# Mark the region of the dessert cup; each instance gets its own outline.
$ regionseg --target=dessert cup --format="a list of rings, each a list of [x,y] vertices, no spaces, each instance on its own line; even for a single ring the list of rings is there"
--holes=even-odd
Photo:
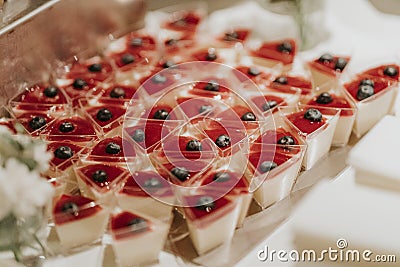
[[[303,166],[307,171],[312,167],[323,157],[329,152],[339,117],[340,110],[332,108],[326,108],[318,107],[318,109],[306,106],[298,106],[296,107],[287,107],[279,108],[279,111],[286,121],[298,130],[305,140],[307,147],[303,161]]]
[[[57,115],[56,113],[49,111],[34,111],[33,107],[27,104],[17,105],[22,108],[26,106],[26,109],[22,109],[12,108],[12,116],[24,129],[24,131],[32,136],[39,136],[48,125],[52,123],[55,119]]]
[[[86,78],[78,77],[74,79],[65,79],[61,78],[57,79],[55,83],[59,87],[61,91],[65,93],[69,98],[73,108],[79,105],[78,100],[86,97],[88,94],[93,95],[99,93],[100,89],[99,88],[100,83],[92,78]]]
[[[128,82],[122,83],[113,83],[103,86],[101,92],[93,95],[88,95],[87,100],[91,103],[108,104],[124,106],[133,98],[135,100],[139,98],[139,94],[137,91],[137,87]]]

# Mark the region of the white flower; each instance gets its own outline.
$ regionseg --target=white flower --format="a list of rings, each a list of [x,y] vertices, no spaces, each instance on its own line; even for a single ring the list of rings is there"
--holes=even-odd
[[[34,215],[38,208],[43,207],[50,199],[53,193],[53,189],[50,183],[40,177],[38,173],[34,171],[30,172],[26,165],[13,158],[11,158],[6,161],[5,168],[0,169],[0,184],[4,195],[11,204],[11,210],[16,216],[20,216],[22,217]],[[0,207],[1,211],[4,207]]]
[[[5,134],[12,134],[11,130],[6,126],[4,125],[0,125],[0,134],[4,133]]]
[[[49,163],[53,156],[51,152],[47,151],[47,144],[43,142],[37,142],[33,149],[33,158],[38,164],[37,168],[39,172],[43,172],[48,170],[49,166]]]

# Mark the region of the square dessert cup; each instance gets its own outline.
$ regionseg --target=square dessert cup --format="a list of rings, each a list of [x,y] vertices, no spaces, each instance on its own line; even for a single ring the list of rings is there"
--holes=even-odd
[[[67,79],[59,78],[55,80],[55,83],[60,89],[63,92],[69,97],[71,104],[73,108],[79,106],[78,99],[85,98],[88,94],[92,95],[100,92],[101,83],[93,79],[89,78],[81,78],[79,77],[74,79]]]
[[[18,133],[23,134],[27,134],[26,130],[25,129],[13,116],[11,111],[10,111],[8,107],[4,106],[0,106],[0,127],[6,127],[12,134],[16,134]]]
[[[57,114],[61,114],[69,112],[71,109],[71,103],[70,98],[66,95],[64,91],[50,83],[42,83],[40,84],[36,84],[22,88],[20,88],[24,90],[19,90],[19,92],[9,100],[9,105],[12,110],[25,110],[30,111],[51,112]]]
[[[122,105],[107,103],[100,103],[94,99],[79,99],[79,106],[81,110],[85,115],[86,117],[90,118],[91,123],[97,128],[102,130],[102,135],[106,135],[111,131],[121,126],[123,122],[124,116],[126,112],[126,106]],[[133,103],[130,104],[134,105]]]
[[[64,253],[85,245],[91,245],[101,241],[101,239],[106,230],[109,219],[110,210],[93,200],[79,195],[67,195],[65,194],[55,201],[52,212],[55,230],[59,239],[62,248]]]
[[[292,107],[283,107],[278,109],[280,113],[288,123],[298,130],[298,131],[304,138],[307,145],[307,149],[303,161],[303,166],[307,171],[329,152],[332,142],[340,112],[340,109],[328,108],[323,108],[321,107],[315,108],[303,105],[302,106]]]
[[[215,168],[204,174],[200,181],[199,190],[203,192],[209,192],[220,193],[221,195],[233,200],[240,198],[240,210],[237,222],[236,227],[241,227],[247,215],[253,196],[252,192],[249,192],[249,184],[245,176],[247,164],[247,159],[244,153],[237,153],[229,159],[226,158],[222,160],[222,164],[217,164]]]
[[[303,70],[293,70],[291,71],[284,71],[274,76],[271,82],[268,87],[279,91],[285,92],[289,92],[294,89],[300,90],[300,99],[312,93],[313,89],[311,78],[307,72]]]
[[[138,119],[133,117],[129,117],[124,121],[123,128],[123,137],[131,139],[134,145],[135,149],[138,154],[142,156],[146,156],[152,152],[160,142],[162,140],[178,127],[184,124],[184,121],[167,120],[145,119]]]
[[[68,64],[61,66],[56,72],[57,77],[59,77],[61,83],[61,79],[64,80],[63,83],[72,83],[76,78],[85,79],[92,79],[99,82],[106,82],[113,79],[114,73],[114,69],[110,61],[99,56],[95,56],[90,58],[75,58]]]
[[[296,55],[297,51],[297,43],[294,39],[288,38],[287,39],[277,40],[264,41],[255,39],[248,41],[245,46],[247,47],[248,51],[248,55],[252,60],[254,64],[262,66],[269,68],[273,68],[279,65],[285,70],[291,70],[295,55]]]
[[[92,162],[85,162],[79,161],[74,164],[74,170],[81,195],[85,197],[93,199],[106,206],[113,206],[115,203],[115,197],[114,193],[122,187],[123,180],[128,173],[127,170],[115,164],[106,162],[100,162],[96,163]]]
[[[355,104],[353,100],[344,91],[343,87],[337,84],[334,87],[329,81],[328,83],[320,87],[312,94],[302,99],[302,103],[309,106],[324,107],[329,107],[336,108],[340,109],[340,113],[332,143],[333,146],[344,146],[348,143],[353,127],[357,113],[357,109]]]
[[[298,144],[294,145],[285,145],[262,143],[253,143],[250,147],[247,155],[248,159],[248,168],[246,172],[246,177],[249,183],[249,191],[253,193],[253,196],[257,203],[264,209],[281,200],[289,196],[299,174],[307,146]]]
[[[133,99],[135,100],[139,99],[140,95],[137,89],[137,85],[135,85],[128,81],[124,81],[119,83],[113,82],[104,85],[99,93],[91,94],[87,96],[88,101],[92,103],[108,104],[124,106]]]
[[[240,210],[240,198],[232,199],[227,197],[221,196],[217,193],[213,194],[209,192],[206,194],[196,191],[195,193],[182,195],[179,200],[183,209],[191,240],[197,253],[201,255],[205,254],[218,247],[224,246],[229,247],[231,241],[237,224]]]
[[[348,82],[343,82],[344,91],[355,103],[357,110],[353,131],[357,137],[361,137],[363,135],[377,123],[382,118],[391,111],[391,104],[395,98],[398,87],[398,82],[384,78],[372,76],[364,74],[359,74],[349,79]],[[368,90],[365,93],[364,90]]]
[[[158,262],[159,255],[166,241],[168,233],[170,227],[170,223],[164,222],[137,212],[122,210],[111,213],[110,226],[108,232],[112,239],[111,245],[113,249],[116,260],[116,266],[120,267],[139,266],[147,266]]]
[[[133,212],[138,212],[154,218],[156,218],[162,221],[169,221],[172,217],[172,212],[175,202],[174,190],[171,184],[155,170],[153,166],[149,166],[140,170],[132,172],[124,178],[123,185],[121,189],[115,193],[117,198],[118,206],[122,209]]]

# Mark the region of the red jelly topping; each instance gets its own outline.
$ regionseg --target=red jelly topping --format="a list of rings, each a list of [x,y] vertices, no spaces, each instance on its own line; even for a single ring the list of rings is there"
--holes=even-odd
[[[265,95],[263,96],[258,96],[251,99],[256,106],[262,111],[265,112],[264,107],[270,100],[271,104],[272,102],[276,102],[277,103],[273,108],[271,105],[269,110],[273,111],[277,111],[276,107],[284,105],[286,105],[285,100],[282,98],[277,96],[271,95]]]
[[[283,128],[280,127],[275,130],[269,130],[264,133],[256,139],[255,143],[270,144],[277,144],[278,140],[283,137],[286,136],[290,136],[295,140],[295,144],[298,145],[299,143],[297,139],[297,138],[294,137],[293,134]]]
[[[279,166],[289,160],[293,155],[291,154],[281,153],[277,151],[261,149],[261,146],[258,144],[256,144],[251,147],[251,151],[249,157],[249,161],[253,166],[255,170],[256,168],[259,172],[264,173],[261,169],[261,164],[265,161],[270,161],[274,162]]]
[[[92,135],[90,136],[96,135],[96,132],[91,123],[87,120],[78,116],[72,116],[72,117],[60,119],[55,120],[49,127],[48,130],[49,135],[54,136],[60,135],[65,136],[75,136]],[[60,126],[64,123],[70,123],[74,126],[72,131],[64,132],[60,131]]]
[[[159,175],[158,173],[150,171],[140,171],[134,173],[133,176],[129,176],[124,185],[124,186],[121,190],[122,193],[129,195],[141,197],[146,197],[153,196],[162,197],[173,196],[174,194],[170,186],[169,182]],[[160,183],[155,186],[148,186],[147,184],[150,179],[156,180]]]
[[[250,31],[245,29],[238,29],[228,32],[226,32],[223,36],[219,38],[220,41],[229,42],[242,42],[246,40],[250,33]]]
[[[222,124],[216,121],[213,121],[208,124],[204,130],[205,133],[215,142],[219,136],[224,135],[228,135],[230,138],[231,144],[228,146],[220,149],[227,149],[239,142],[243,140],[246,136],[246,133],[244,132],[244,128],[238,127],[238,124],[235,122],[232,124],[225,122]]]
[[[281,77],[285,77],[287,80],[287,84],[282,84],[275,82],[273,82],[269,85],[273,88],[284,92],[289,92],[291,91],[287,89],[293,88],[292,87],[301,89],[301,94],[304,95],[311,93],[312,87],[312,82],[304,78],[296,76],[279,76]]]
[[[175,83],[175,79],[170,71],[164,71],[160,73],[161,69],[157,69],[154,71],[149,75],[139,81],[141,85],[149,95],[152,95],[163,91]]]
[[[82,196],[76,196],[62,195],[60,199],[56,203],[53,211],[55,224],[60,225],[66,223],[71,222],[85,218],[93,215],[102,210],[102,208],[98,205],[92,205],[93,200]],[[76,209],[74,213],[70,212],[64,212],[65,207],[68,203],[72,203],[76,205],[79,209]]]
[[[141,51],[146,50],[144,51],[156,50],[157,46],[154,38],[148,35],[143,35],[131,34],[127,40],[126,44],[128,48],[127,51],[129,51],[135,54],[140,52]]]
[[[168,158],[167,160],[172,162],[168,162],[164,164],[163,163],[164,168],[168,170],[169,172],[170,173],[165,173],[164,171],[160,169],[159,172],[164,178],[167,178],[172,177],[171,183],[172,182],[176,184],[181,184],[186,182],[190,180],[190,182],[194,182],[194,179],[199,173],[207,170],[207,166],[211,163],[208,161],[196,160],[192,160],[172,159]],[[185,180],[179,179],[173,173],[172,175],[172,171],[175,167],[180,168],[185,168],[189,173],[187,177],[185,177]]]
[[[151,226],[151,222],[133,213],[129,212],[123,212],[111,217],[111,228],[113,235],[114,239],[122,239],[132,237],[145,232],[150,231]]]
[[[399,80],[399,74],[400,70],[398,65],[392,64],[387,64],[389,65],[384,65],[373,68],[366,71],[361,74],[362,75],[364,74],[379,77],[385,78],[397,81]],[[397,74],[393,76],[386,75],[384,72],[387,67],[391,67],[395,69],[397,72]]]
[[[200,137],[182,136],[176,137],[178,136],[171,136],[171,137],[164,139],[166,140],[162,143],[163,147],[163,151],[171,151],[175,152],[180,151],[185,158],[192,159],[197,159],[204,155],[202,152],[208,153],[213,151],[211,144],[211,141],[207,142],[204,137]],[[202,150],[200,151],[188,151],[186,148],[187,144],[192,140],[196,140],[200,142],[201,144]]]
[[[385,78],[381,78],[368,75],[363,74],[365,75],[359,75],[356,79],[351,82],[344,85],[345,89],[350,93],[354,100],[359,101],[357,97],[357,93],[359,88],[360,82],[364,79],[368,79],[373,81],[374,83],[374,90],[375,94],[376,94],[384,90],[393,84],[394,83]]]
[[[96,123],[102,127],[106,126],[115,121],[125,114],[126,110],[125,108],[117,106],[105,105],[106,106],[95,107],[89,108],[86,110],[89,115],[93,118]],[[99,120],[98,113],[101,109],[106,109],[110,111],[111,113],[111,118],[108,120]]]
[[[316,96],[307,103],[308,104],[306,105],[327,107],[338,108],[342,109],[340,113],[341,116],[350,116],[354,115],[355,110],[349,110],[353,108],[354,108],[345,98],[334,94],[329,93],[332,98],[332,102],[325,104],[321,104],[316,101],[318,96]]]
[[[77,63],[73,64],[69,72],[66,76],[69,79],[83,78],[86,79],[93,79],[97,81],[102,82],[111,77],[113,70],[113,69],[110,63],[102,61],[103,62],[96,62],[96,66],[98,63],[100,68],[101,65],[101,69],[98,71],[90,71],[90,69],[92,65],[92,63]]]
[[[138,96],[136,93],[137,89],[136,88],[132,86],[120,85],[114,85],[104,91],[99,102],[106,103],[114,103],[120,101],[126,101],[132,99],[133,97],[137,100]],[[125,94],[123,95],[125,96],[117,97],[116,96],[114,92],[114,91],[120,89],[122,89]]]
[[[103,164],[97,164],[93,165],[90,165],[79,169],[79,170],[86,178],[82,179],[86,182],[86,184],[90,185],[94,184],[98,187],[105,189],[110,190],[112,185],[116,179],[120,177],[125,171],[122,168],[115,166]],[[95,171],[100,171],[100,170],[105,172],[107,176],[108,177],[104,180],[106,181],[101,181],[93,179],[93,175],[97,172]]]
[[[112,138],[107,138],[101,141],[95,146],[92,149],[90,156],[98,156],[103,157],[108,161],[125,161],[124,157],[134,157],[136,156],[135,151],[128,142],[117,136]],[[108,147],[109,147],[110,143],[115,143],[118,147],[116,150],[115,148],[113,153],[109,153],[110,151]],[[130,151],[125,151],[128,147]]]
[[[46,113],[32,112],[28,112],[30,113],[23,113],[16,116],[18,121],[24,126],[27,131],[31,134],[34,132],[36,136],[37,134],[38,136],[39,132],[35,132],[35,130],[36,131],[43,128],[43,125],[41,128],[37,129],[33,129],[30,125],[30,121],[36,117],[42,117],[45,119],[46,123],[45,125],[48,125],[54,118],[48,114]]]
[[[53,97],[49,97],[44,94],[44,92],[47,87],[48,86],[40,85],[35,85],[29,88],[28,88],[23,92],[12,100],[24,103],[41,104],[50,104],[52,105],[67,104],[68,102],[64,94],[60,91],[58,91],[56,95]]]
[[[55,156],[52,158],[51,163],[58,167],[59,169],[64,170],[71,166],[73,164],[72,159],[75,159],[77,154],[84,148],[82,147],[72,143],[72,142],[65,141],[62,141],[58,142],[50,142],[48,145],[48,151],[52,152],[54,154],[55,151],[60,147],[64,146],[69,147],[72,151],[72,157],[67,159],[59,158]]]
[[[215,102],[210,100],[206,98],[200,98],[196,96],[192,95],[194,96],[182,97],[178,98],[177,101],[179,105],[179,108],[185,113],[188,118],[192,118],[197,116],[201,114],[208,113],[215,109]]]
[[[182,12],[178,13],[174,13],[173,20],[169,22],[165,25],[165,28],[177,31],[183,31],[192,32],[194,33],[196,31],[197,27],[201,20],[200,16],[194,12]]]
[[[266,83],[270,81],[272,77],[272,75],[268,73],[266,73],[260,70],[256,67],[239,66],[238,68],[237,66],[233,72],[235,75],[240,81],[240,82],[244,82],[248,80],[249,79],[256,83],[257,84]],[[254,75],[250,74],[252,67],[253,69],[259,71],[259,75]],[[240,73],[236,72],[238,71],[242,73]]]
[[[97,81],[93,79],[83,79],[86,83],[86,85],[81,88],[74,88],[73,84],[73,80],[70,85],[60,89],[63,90],[66,92],[66,93],[70,98],[76,100],[72,103],[75,105],[78,104],[77,99],[86,97],[89,92],[92,91],[96,91],[96,89]]]
[[[218,199],[213,201],[213,207],[208,209],[196,207],[202,195],[192,196],[184,198],[189,207],[185,208],[185,213],[188,218],[193,221],[196,220],[205,218],[209,216],[212,221],[216,220],[233,210],[234,206],[231,201],[224,197]],[[226,208],[222,214],[218,212],[225,208]],[[208,226],[205,223],[204,227]],[[217,214],[218,213],[218,216],[213,216]],[[227,206],[230,208],[225,207]]]
[[[332,76],[336,76],[337,74],[342,72],[344,70],[337,68],[336,63],[337,63],[339,58],[341,58],[349,62],[350,58],[351,57],[343,57],[333,56],[333,60],[331,61],[321,61],[318,59],[313,60],[315,61],[309,62],[309,65],[317,70],[323,72]]]
[[[221,62],[219,56],[216,51],[210,52],[214,49],[203,49],[201,50],[196,52],[192,54],[193,59],[197,60],[198,61],[206,61],[217,62]]]
[[[274,60],[279,61],[286,65],[292,63],[294,59],[296,52],[297,48],[296,47],[296,42],[291,39],[289,40],[278,41],[263,43],[261,47],[254,51],[252,51],[252,55],[258,57]],[[278,47],[284,42],[289,42],[292,48],[290,52],[286,51],[281,52]]]
[[[212,183],[212,190],[220,190],[221,192],[225,192],[229,190],[228,194],[237,193],[248,193],[248,183],[244,176],[232,171],[226,170],[216,172],[216,171],[210,173],[205,176],[201,183],[201,186],[207,185]],[[223,173],[223,175],[217,180],[215,174],[219,174]],[[229,180],[224,178],[229,176]],[[226,175],[224,177],[224,174],[228,174]]]
[[[306,112],[302,111],[300,112],[294,113],[287,116],[287,117],[299,130],[305,134],[309,134],[312,133],[318,129],[326,124],[326,118],[323,117],[321,121],[317,122],[311,121],[303,117],[305,113]]]

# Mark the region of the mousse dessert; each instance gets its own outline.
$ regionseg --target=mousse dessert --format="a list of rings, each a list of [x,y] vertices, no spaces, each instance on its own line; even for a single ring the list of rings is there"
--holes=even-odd
[[[119,163],[125,166],[125,163],[130,164],[134,164],[136,160],[136,153],[134,148],[132,144],[128,141],[119,136],[114,136],[116,137],[111,137],[105,138],[97,142],[92,148],[89,154],[85,160],[92,161],[110,162]]]
[[[302,96],[309,95],[312,91],[312,84],[310,80],[304,77],[299,76],[287,75],[283,74],[278,76],[273,79],[271,85],[270,83],[270,87],[276,90],[287,92],[294,88],[299,89],[301,93]]]
[[[69,79],[72,81],[78,78],[85,79],[92,79],[100,82],[104,82],[107,80],[112,78],[113,72],[113,68],[109,61],[104,60],[99,57],[95,57],[84,61],[76,61],[70,66],[64,67],[64,69],[68,69],[64,75],[65,79]]]
[[[272,68],[278,65],[278,64],[282,64],[285,69],[290,69],[297,51],[297,45],[294,39],[288,39],[287,40],[283,40],[267,42],[261,43],[257,48],[251,49],[250,54],[255,64],[267,67],[268,68]]]
[[[72,103],[73,106],[77,106],[79,103],[78,104],[79,99],[85,98],[88,94],[95,94],[99,91],[97,87],[99,83],[99,82],[93,79],[89,78],[86,78],[78,77],[72,80],[68,79],[59,79],[57,80],[57,84],[62,91],[71,99]]]
[[[104,134],[106,134],[112,130],[118,127],[122,124],[123,116],[125,115],[126,109],[124,106],[118,105],[108,104],[86,105],[87,101],[81,101],[81,105],[85,106],[82,109],[92,120],[95,125],[97,125],[97,128],[101,128]]]
[[[13,109],[13,111],[15,115],[17,121],[25,128],[26,132],[33,136],[37,136],[41,133],[43,129],[53,121],[54,121],[54,114],[47,112],[26,111]]]
[[[386,65],[381,65],[364,71],[361,75],[365,74],[366,75],[370,75],[376,77],[384,78],[395,81],[399,81],[399,66],[395,64],[384,64]]]

